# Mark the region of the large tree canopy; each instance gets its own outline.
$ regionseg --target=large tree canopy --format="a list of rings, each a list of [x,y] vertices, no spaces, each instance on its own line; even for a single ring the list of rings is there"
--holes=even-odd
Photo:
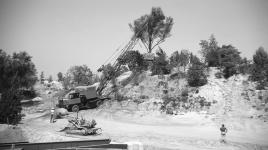
[[[165,39],[171,35],[170,32],[172,28],[173,22],[173,18],[169,17],[166,17],[161,9],[162,8],[157,7],[155,8],[153,7],[150,14],[146,14],[135,20],[133,24],[129,24],[131,29],[133,30],[135,37],[141,40],[144,45],[147,49],[150,54],[154,48],[161,43],[165,41]]]
[[[2,50],[0,50],[0,73],[1,71],[0,78],[0,93],[11,88],[15,89],[24,88],[30,88],[34,85],[37,80],[36,71],[35,66],[31,60],[31,56],[30,56],[25,52],[13,53],[13,55],[12,56],[8,55]]]
[[[242,62],[242,58],[240,57],[240,53],[234,46],[230,45],[223,45],[219,50],[218,54],[219,56],[219,65],[223,67],[224,67],[223,73],[224,71],[224,77],[227,78],[228,78],[233,75],[238,73],[238,68],[237,70],[238,65]]]
[[[16,123],[20,120],[21,116],[20,114],[21,110],[21,105],[19,97],[20,97],[20,92],[24,89],[32,89],[37,79],[35,66],[31,60],[31,56],[30,56],[25,52],[13,53],[13,55],[12,56],[8,55],[2,50],[0,50],[0,93],[2,93],[2,96],[0,108],[0,122],[3,122]]]
[[[93,76],[92,72],[88,66],[84,65],[80,66],[74,66],[70,68],[67,72],[67,76],[71,76],[71,78],[72,82],[76,85],[88,85],[92,84],[92,76]]]
[[[127,65],[130,70],[133,71],[140,71],[146,67],[145,61],[143,57],[139,52],[140,51],[127,51],[125,55],[122,55],[122,56],[118,58],[118,62],[122,65]]]

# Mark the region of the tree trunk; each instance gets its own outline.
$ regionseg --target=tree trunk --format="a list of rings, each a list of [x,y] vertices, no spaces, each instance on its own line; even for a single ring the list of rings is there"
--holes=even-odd
[[[149,53],[153,52],[152,51],[152,39],[150,35],[149,37],[149,46],[148,44]]]

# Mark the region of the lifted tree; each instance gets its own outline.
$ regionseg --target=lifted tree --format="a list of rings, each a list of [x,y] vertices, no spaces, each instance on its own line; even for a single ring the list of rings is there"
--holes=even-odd
[[[134,33],[136,37],[136,38],[140,39],[146,48],[149,54],[150,53],[151,53],[154,48],[158,45],[165,41],[165,39],[172,35],[170,34],[173,24],[173,18],[165,16],[161,8],[159,7],[153,7],[151,11],[151,14],[146,14],[135,20],[133,24],[129,24],[130,27]]]

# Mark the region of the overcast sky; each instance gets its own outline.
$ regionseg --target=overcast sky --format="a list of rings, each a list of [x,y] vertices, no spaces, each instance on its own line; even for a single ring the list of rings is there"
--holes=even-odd
[[[99,67],[114,53],[117,48],[122,47],[130,40],[132,33],[129,28],[128,24],[142,15],[150,13],[152,7],[161,7],[165,15],[173,17],[174,21],[174,25],[171,32],[172,36],[165,41],[161,46],[169,55],[176,50],[188,49],[196,54],[200,49],[199,44],[200,40],[207,40],[211,34],[214,34],[220,45],[225,44],[231,44],[240,50],[243,56],[251,58],[256,49],[261,46],[268,50],[268,0],[170,0],[97,0],[0,0],[0,48],[11,54],[20,51],[26,51],[32,56],[38,72],[44,71],[46,76],[53,75],[54,78],[59,71],[65,73],[70,66],[86,64],[94,71]],[[142,49],[139,43],[134,49]]]

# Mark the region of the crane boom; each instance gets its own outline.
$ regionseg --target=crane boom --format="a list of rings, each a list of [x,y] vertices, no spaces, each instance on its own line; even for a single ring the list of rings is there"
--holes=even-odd
[[[132,50],[136,44],[137,44],[138,40],[135,36],[133,36],[130,41],[126,44],[120,52],[119,56],[117,57],[115,61],[112,65],[113,68],[115,68],[115,72],[118,72],[120,70],[121,64],[119,64],[118,59],[119,58],[125,57],[123,56],[126,55],[126,52]],[[109,82],[113,77],[103,77],[105,78],[101,78],[99,88],[98,86],[97,93],[100,95],[102,95],[102,91],[105,89]]]

